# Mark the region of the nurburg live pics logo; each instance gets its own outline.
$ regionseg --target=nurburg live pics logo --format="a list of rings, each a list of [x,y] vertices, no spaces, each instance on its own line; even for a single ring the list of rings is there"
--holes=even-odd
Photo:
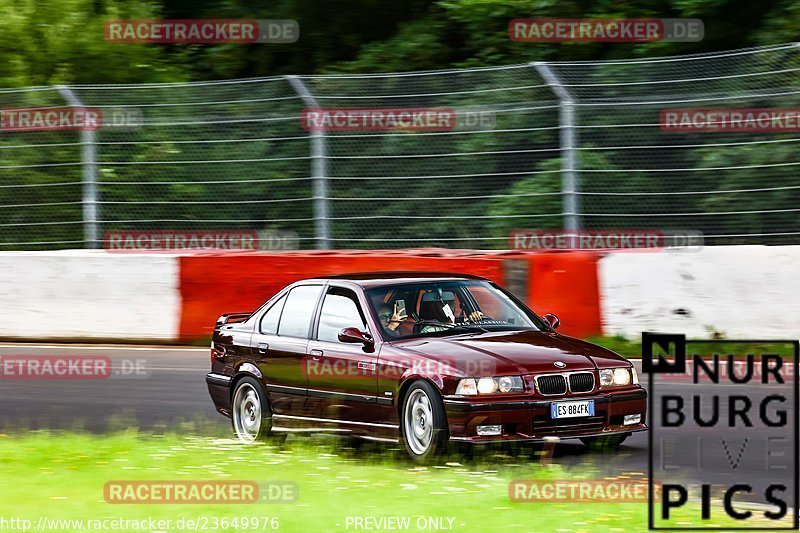
[[[798,414],[798,363],[800,343],[796,340],[687,340],[683,334],[642,333],[642,369],[648,376],[650,429],[649,434],[649,530],[797,530],[799,525]],[[702,526],[679,527],[687,517]],[[705,354],[690,354],[687,365],[687,346]]]

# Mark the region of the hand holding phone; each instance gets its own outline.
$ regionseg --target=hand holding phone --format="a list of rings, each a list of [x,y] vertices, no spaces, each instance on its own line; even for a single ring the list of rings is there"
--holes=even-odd
[[[403,321],[406,317],[406,307],[404,299],[398,299],[395,303],[395,314],[399,317],[401,314]]]

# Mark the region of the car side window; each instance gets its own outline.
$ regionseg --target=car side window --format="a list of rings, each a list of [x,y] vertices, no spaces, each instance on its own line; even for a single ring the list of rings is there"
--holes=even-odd
[[[320,315],[317,339],[321,341],[338,342],[338,334],[343,328],[356,327],[363,331],[366,327],[365,319],[358,303],[357,296],[353,291],[337,287],[332,287],[325,296]]]
[[[278,328],[278,335],[293,337],[307,338],[310,325],[317,301],[322,288],[320,285],[304,285],[293,288],[289,293],[284,304]]]
[[[276,303],[272,305],[266,313],[262,316],[259,329],[262,334],[268,334],[273,335],[277,334],[279,320],[287,297],[284,294]]]

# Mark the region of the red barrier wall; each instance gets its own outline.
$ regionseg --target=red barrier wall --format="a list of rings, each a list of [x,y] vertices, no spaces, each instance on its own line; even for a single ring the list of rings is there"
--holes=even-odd
[[[479,254],[448,251],[446,256],[437,256],[436,252],[405,251],[401,252],[343,252],[202,254],[180,257],[180,290],[183,304],[179,332],[181,340],[193,340],[210,336],[217,316],[230,312],[247,312],[255,309],[287,284],[304,278],[351,272],[384,271],[431,271],[473,274],[491,279],[502,285],[504,281],[503,260],[527,261],[527,288],[525,299],[529,306],[540,315],[549,312],[557,314],[563,324],[559,331],[579,338],[602,334],[597,269],[598,254],[589,252],[518,254]]]
[[[467,273],[485,277],[503,284],[502,259],[498,256],[476,256],[432,257],[424,254],[383,252],[357,253],[340,252],[318,253],[311,253],[195,255],[180,257],[180,291],[182,299],[182,313],[180,319],[180,339],[193,340],[210,336],[216,319],[225,312],[251,312],[289,283],[309,277],[356,272],[392,271],[405,270]]]
[[[599,257],[597,253],[589,252],[571,252],[567,253],[541,253],[528,256],[528,289],[526,302],[536,314],[554,313],[558,316],[562,325],[558,331],[571,336],[586,337],[602,334],[597,261]]]

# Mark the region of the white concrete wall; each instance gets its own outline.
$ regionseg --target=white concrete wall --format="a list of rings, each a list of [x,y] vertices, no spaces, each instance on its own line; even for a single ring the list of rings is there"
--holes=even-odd
[[[711,331],[717,331],[729,338],[769,338],[800,339],[800,246],[769,247],[765,246],[706,247],[698,252],[611,253],[599,262],[600,293],[604,332],[608,334],[620,334],[628,338],[639,338],[642,331],[680,332],[695,337],[708,337]]]
[[[177,337],[180,313],[179,266],[177,256],[142,254],[117,254],[99,251],[0,252],[0,337],[47,338],[101,338],[171,340]]]

